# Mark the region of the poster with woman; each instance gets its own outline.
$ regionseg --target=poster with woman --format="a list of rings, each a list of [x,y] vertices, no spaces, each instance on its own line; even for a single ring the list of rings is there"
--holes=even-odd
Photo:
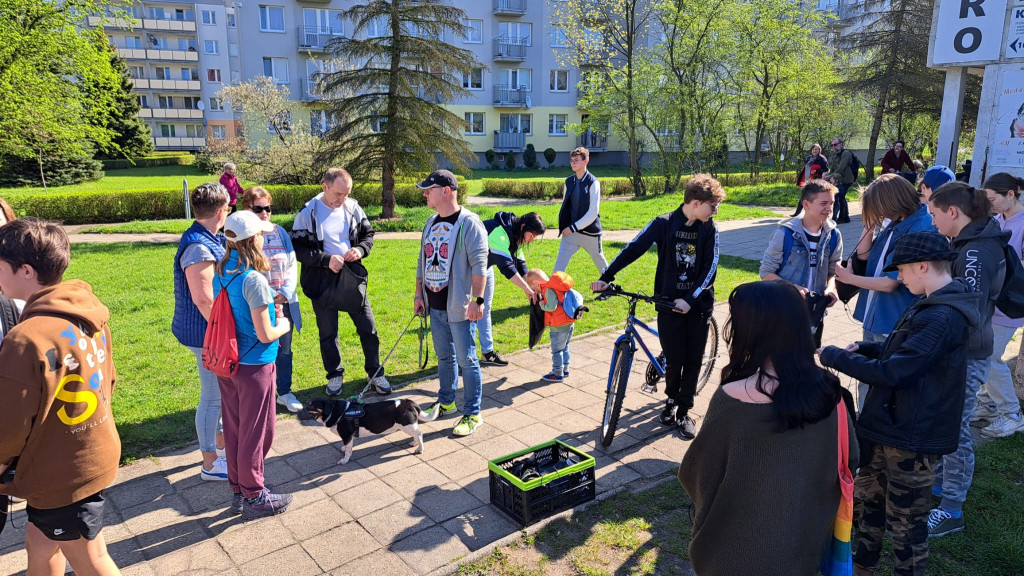
[[[1001,166],[1024,167],[1024,70],[1017,69],[1004,71],[1000,89],[998,95],[998,116],[996,120],[995,139],[991,152],[991,165]]]

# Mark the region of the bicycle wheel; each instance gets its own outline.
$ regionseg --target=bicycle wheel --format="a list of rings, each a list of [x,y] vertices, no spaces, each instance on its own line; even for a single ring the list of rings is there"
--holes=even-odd
[[[600,434],[600,439],[602,446],[607,447],[611,445],[614,436],[626,390],[629,377],[633,354],[628,342],[620,342],[613,357],[614,366],[609,378],[609,384]]]
[[[709,320],[708,338],[702,358],[702,362],[701,369],[695,391],[695,395],[700,393],[703,388],[710,379],[717,359],[719,336],[719,327],[717,322],[713,316]]]

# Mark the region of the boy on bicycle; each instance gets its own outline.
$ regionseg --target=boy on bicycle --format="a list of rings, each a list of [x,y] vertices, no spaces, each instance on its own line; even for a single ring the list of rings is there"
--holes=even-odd
[[[604,292],[617,273],[644,254],[653,243],[658,246],[658,261],[654,288],[655,296],[675,302],[673,308],[659,308],[657,317],[660,341],[666,358],[666,404],[659,420],[666,425],[675,425],[683,438],[692,439],[695,435],[695,422],[687,413],[693,406],[696,386],[708,335],[708,326],[714,303],[714,285],[719,259],[719,234],[712,217],[727,194],[720,183],[708,174],[696,174],[686,183],[683,202],[676,211],[655,217],[617,256],[598,280],[590,284],[594,292]]]

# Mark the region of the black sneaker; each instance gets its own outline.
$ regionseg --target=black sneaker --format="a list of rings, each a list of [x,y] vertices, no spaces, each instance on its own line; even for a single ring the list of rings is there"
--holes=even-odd
[[[676,410],[677,408],[674,399],[667,399],[665,406],[659,418],[662,424],[668,426],[674,425],[676,420]]]
[[[480,363],[483,366],[489,365],[502,367],[507,366],[509,362],[500,357],[496,351],[492,351],[483,354]]]
[[[696,433],[694,420],[686,413],[682,413],[678,418],[676,423],[679,434],[685,439],[693,439]]]
[[[260,494],[253,498],[244,498],[242,506],[242,516],[246,519],[252,519],[280,514],[286,511],[292,502],[293,496],[289,494],[273,494],[268,489],[264,489]]]
[[[242,493],[233,493],[233,495],[229,510],[233,514],[241,514],[242,512],[244,499]]]

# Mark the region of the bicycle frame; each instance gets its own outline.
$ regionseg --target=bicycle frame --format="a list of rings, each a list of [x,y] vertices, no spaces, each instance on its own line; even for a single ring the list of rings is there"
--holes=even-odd
[[[657,330],[652,328],[644,322],[635,317],[635,309],[637,301],[631,299],[629,312],[624,333],[616,340],[613,351],[606,388],[606,392],[610,392],[612,385],[612,375],[616,366],[621,342],[628,341],[631,353],[628,366],[631,370],[633,358],[637,348],[637,342],[644,352],[652,365],[663,378],[666,373],[665,368],[644,342],[638,327],[655,336],[659,335]]]

